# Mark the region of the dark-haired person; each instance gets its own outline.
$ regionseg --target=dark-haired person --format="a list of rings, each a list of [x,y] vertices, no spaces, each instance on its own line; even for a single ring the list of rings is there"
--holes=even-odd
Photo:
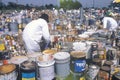
[[[50,42],[50,36],[48,24],[49,20],[49,16],[48,15],[44,13],[45,14],[40,15],[42,16],[36,20],[34,20],[27,24],[23,31],[23,37],[22,35],[23,39],[23,40],[25,44],[26,49],[28,53],[37,52],[43,51],[47,46]],[[45,43],[47,44],[42,44]],[[41,48],[42,46],[42,50]]]

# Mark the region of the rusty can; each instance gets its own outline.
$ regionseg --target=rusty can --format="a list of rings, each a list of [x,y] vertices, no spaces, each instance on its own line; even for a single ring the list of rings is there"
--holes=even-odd
[[[108,78],[107,76],[108,79],[106,80],[110,80],[111,68],[108,66],[102,66],[101,69],[101,71],[104,71],[108,73]]]
[[[88,73],[87,71],[89,78],[90,76],[90,79],[94,80],[97,76],[100,68],[98,67],[100,66],[94,65],[89,65]]]
[[[104,64],[104,66],[109,66],[110,68],[112,64],[113,66],[113,62],[111,61],[105,61]]]
[[[102,80],[108,80],[109,76],[109,74],[107,72],[103,71],[100,70],[98,76],[99,79]]]

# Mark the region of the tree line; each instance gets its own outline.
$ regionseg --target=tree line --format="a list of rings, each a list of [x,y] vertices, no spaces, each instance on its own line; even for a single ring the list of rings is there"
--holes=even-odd
[[[29,9],[33,8],[40,9],[51,9],[56,8],[57,9],[61,8],[66,9],[80,9],[78,8],[82,7],[82,5],[79,1],[75,0],[74,1],[72,0],[60,0],[60,6],[55,5],[51,4],[47,5],[47,3],[44,7],[43,5],[35,6],[33,4],[29,4],[23,5],[18,3],[12,2],[8,2],[8,3],[6,6],[4,3],[0,2],[0,9],[3,10],[17,9]],[[120,3],[112,3],[111,1],[111,5],[110,3],[109,7],[113,7],[111,6],[116,7],[116,6],[120,7]]]

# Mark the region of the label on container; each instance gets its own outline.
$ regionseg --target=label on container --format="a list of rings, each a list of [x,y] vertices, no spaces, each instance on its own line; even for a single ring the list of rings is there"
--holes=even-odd
[[[4,44],[0,44],[0,51],[6,50],[5,49],[5,45]]]
[[[35,78],[22,78],[22,80],[35,80]]]
[[[79,80],[86,80],[85,77],[81,77]]]
[[[35,72],[31,73],[22,73],[22,80],[35,80]]]
[[[77,72],[81,72],[85,70],[86,62],[85,60],[76,60],[74,64],[74,71]]]

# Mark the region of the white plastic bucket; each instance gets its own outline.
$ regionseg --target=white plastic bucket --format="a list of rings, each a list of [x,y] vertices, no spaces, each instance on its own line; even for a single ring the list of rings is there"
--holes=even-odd
[[[45,60],[41,61],[39,59],[38,63],[39,73],[39,78],[41,78],[37,80],[51,80],[55,78],[55,74],[54,65],[55,62],[53,58],[52,57],[50,61],[50,59],[48,60],[47,58],[48,61]]]
[[[56,62],[55,65],[56,75],[59,77],[65,78],[66,77],[70,74],[70,54],[66,52],[59,52],[54,55],[55,61]]]

